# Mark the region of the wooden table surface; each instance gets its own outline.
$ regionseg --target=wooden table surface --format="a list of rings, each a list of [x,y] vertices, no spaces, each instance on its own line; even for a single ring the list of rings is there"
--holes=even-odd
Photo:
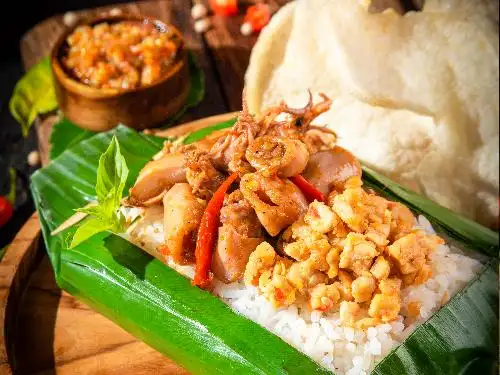
[[[16,330],[15,363],[11,363],[17,373],[53,374],[55,369],[58,374],[184,374],[184,370],[119,327],[57,287],[48,258],[40,252],[38,266],[32,275],[18,312]],[[242,36],[239,31],[242,20],[242,15],[232,18],[212,17],[213,28],[202,36],[194,32],[190,11],[193,2],[186,0],[155,0],[115,6],[124,11],[149,15],[174,24],[184,33],[187,46],[195,55],[206,75],[206,96],[202,103],[185,114],[180,123],[240,109],[244,75],[256,36],[248,37]],[[36,26],[24,36],[21,42],[21,54],[27,69],[47,54],[60,33],[64,30],[63,15],[50,18]],[[42,159],[46,164],[51,128],[50,120],[36,125]],[[116,7],[112,6],[78,12],[78,16],[92,16]],[[268,0],[273,12],[289,0]],[[39,228],[36,216],[27,225]],[[398,1],[380,0],[384,7]],[[6,363],[0,363],[0,373],[4,373]]]

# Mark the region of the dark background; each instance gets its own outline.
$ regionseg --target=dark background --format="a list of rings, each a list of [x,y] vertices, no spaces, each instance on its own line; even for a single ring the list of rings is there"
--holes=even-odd
[[[29,167],[27,163],[27,154],[37,148],[35,133],[33,129],[27,139],[22,137],[20,125],[11,117],[8,107],[8,103],[15,84],[24,73],[19,50],[19,42],[23,34],[36,24],[53,15],[59,13],[86,8],[118,3],[129,2],[125,0],[116,0],[112,1],[100,0],[76,0],[70,1],[54,0],[18,1],[14,0],[3,3],[2,20],[0,24],[0,195],[6,195],[9,187],[8,169],[13,166],[17,173],[17,195],[14,215],[12,219],[0,229],[0,249],[7,245],[34,210],[33,204],[28,188],[30,175],[36,168]],[[187,6],[190,1],[186,1]]]

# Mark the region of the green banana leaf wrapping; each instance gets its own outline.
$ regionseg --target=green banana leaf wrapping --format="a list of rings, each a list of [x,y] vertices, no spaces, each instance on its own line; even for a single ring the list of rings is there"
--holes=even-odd
[[[59,285],[142,340],[196,374],[314,374],[329,373],[306,356],[257,324],[234,312],[222,302],[207,292],[191,286],[188,280],[130,243],[113,234],[99,234],[69,251],[66,242],[74,229],[52,236],[51,232],[73,214],[75,209],[94,199],[96,174],[99,157],[105,150],[115,134],[130,171],[127,183],[127,189],[133,183],[143,165],[162,147],[163,140],[137,133],[121,125],[113,131],[92,136],[68,149],[46,167],[35,173],[32,178],[32,192],[39,214],[47,250]],[[374,369],[375,374],[427,374],[494,373],[497,358],[498,338],[498,288],[497,261],[495,257],[489,261],[475,279],[381,362]],[[498,255],[498,234],[476,235],[473,229],[462,230],[456,240],[470,247],[496,249]],[[397,186],[370,175],[370,186],[389,192],[392,197],[401,200],[414,198],[410,196],[399,198]],[[432,212],[424,212],[432,220],[447,224],[447,211],[437,211],[435,217]],[[188,141],[195,141],[209,132],[205,131],[188,136]],[[231,121],[217,127],[231,126]],[[420,200],[413,208],[419,209]]]

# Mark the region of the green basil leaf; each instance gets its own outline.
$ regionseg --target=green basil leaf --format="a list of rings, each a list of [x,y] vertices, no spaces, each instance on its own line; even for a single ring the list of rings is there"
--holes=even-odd
[[[129,171],[125,159],[120,151],[120,147],[116,138],[116,136],[114,136],[106,152],[101,155],[97,172],[96,192],[99,204],[102,205],[107,204],[110,208],[115,209],[119,208],[120,202]]]
[[[113,224],[107,220],[103,220],[98,217],[89,217],[80,225],[74,234],[72,238],[70,248],[73,248],[85,241],[94,235],[98,233],[106,231],[112,228]]]
[[[37,116],[55,110],[58,106],[52,79],[52,75],[49,58],[47,57],[28,70],[26,73],[16,85],[9,103],[9,108],[12,115],[21,125],[23,135],[26,137],[32,124]]]

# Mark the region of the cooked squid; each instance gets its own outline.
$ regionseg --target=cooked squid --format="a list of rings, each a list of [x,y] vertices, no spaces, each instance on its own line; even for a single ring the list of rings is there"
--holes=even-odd
[[[334,148],[326,151],[321,151],[311,155],[308,163],[302,175],[319,190],[326,196],[332,190],[343,190],[346,181],[355,176],[361,177],[362,172],[360,163],[357,160],[350,152],[336,145]]]
[[[214,254],[212,264],[212,270],[216,277],[225,282],[233,282],[240,279],[243,275],[250,254],[255,248],[259,244],[263,241],[262,227],[255,212],[251,206],[244,198],[240,190],[238,189],[226,197],[220,216],[221,226],[218,232],[218,241]]]
[[[227,135],[221,137],[213,146],[209,152],[209,156],[216,168],[233,172],[238,172],[237,167],[242,164],[237,161],[242,159],[249,144],[253,142],[259,131],[259,125],[256,121],[253,116],[248,113],[245,103],[242,111],[235,125]]]
[[[176,263],[181,264],[193,263],[194,259],[194,252],[196,245],[196,238],[198,229],[206,204],[206,202],[196,197],[187,183],[177,183],[163,196],[164,216],[164,229],[165,243],[167,251],[173,258]]]
[[[128,199],[130,204],[138,206],[147,206],[161,203],[162,199],[165,194],[174,184],[186,181],[186,172],[184,168],[184,156],[180,153],[164,154],[160,159],[148,162],[141,171],[134,186],[130,190]]]
[[[287,139],[282,137],[272,136],[263,136],[258,138],[247,148],[246,157],[248,161],[258,172],[267,177],[277,175],[280,177],[290,177],[301,173],[306,166],[309,157],[309,153],[305,144],[299,140],[295,139]]]
[[[244,175],[241,179],[240,188],[245,198],[255,210],[260,222],[271,236],[276,236],[283,229],[295,222],[301,215],[307,211],[308,204],[305,198],[301,192],[293,183],[286,179],[282,179],[278,177],[265,177],[261,174],[257,173],[251,173]]]

